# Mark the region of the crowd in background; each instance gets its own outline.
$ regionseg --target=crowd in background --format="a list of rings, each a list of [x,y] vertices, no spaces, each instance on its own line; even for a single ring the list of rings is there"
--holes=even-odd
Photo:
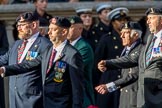
[[[161,1],[159,0],[48,0],[49,3],[54,3],[63,2],[67,2],[71,3],[76,2],[91,2],[95,1],[96,2],[100,2],[113,1]],[[31,0],[2,0],[0,1],[3,5],[8,4],[13,4],[26,3],[33,3],[33,1]]]
[[[11,4],[20,3],[34,3],[35,9],[32,13],[32,20],[30,14],[24,14],[23,18],[22,20],[20,15],[16,20],[13,33],[15,41],[20,40],[19,36],[21,27],[24,26],[21,22],[26,21],[30,23],[38,20],[40,24],[35,24],[36,28],[32,32],[31,37],[34,33],[38,33],[44,38],[53,42],[50,36],[53,29],[48,28],[53,24],[63,28],[69,28],[69,34],[66,35],[69,43],[79,51],[84,66],[83,71],[83,84],[84,88],[83,101],[83,108],[137,108],[137,102],[138,77],[138,73],[136,76],[133,74],[130,79],[130,75],[126,75],[122,72],[127,70],[115,69],[107,70],[103,73],[98,68],[98,64],[101,60],[105,60],[114,59],[121,57],[128,54],[126,51],[127,47],[131,52],[134,48],[135,44],[139,38],[140,40],[139,44],[146,45],[147,37],[150,33],[147,27],[147,16],[143,16],[139,21],[133,21],[131,17],[128,16],[129,10],[125,7],[118,7],[113,9],[110,4],[104,4],[100,3],[94,8],[98,17],[93,18],[93,9],[90,7],[79,7],[75,10],[76,16],[67,18],[71,24],[71,28],[66,21],[64,22],[62,18],[55,18],[56,16],[48,14],[46,10],[48,2],[71,2],[94,1],[102,1],[100,0],[41,0],[35,0],[31,2],[30,0],[16,0],[11,2],[5,0],[0,2],[2,4],[7,4],[10,2]],[[9,85],[9,89],[13,88],[16,86],[21,89],[16,89],[9,91],[10,95],[9,97],[10,103],[14,106],[8,106],[11,108],[29,108],[28,104],[33,104],[38,105],[33,102],[37,101],[42,102],[42,100],[38,100],[41,96],[34,100],[27,101],[29,97],[27,93],[17,94],[13,92],[18,91],[22,89],[24,85],[29,83],[32,78],[36,88],[40,88],[40,84],[36,81],[39,81],[41,76],[33,76],[30,74],[24,73],[21,75],[9,76],[10,80]],[[1,21],[0,26],[0,55],[4,55],[8,51],[9,47],[6,33],[4,24]],[[128,29],[132,30],[133,29],[142,31],[137,39],[130,41],[134,41],[129,45],[124,45],[123,43],[125,36],[122,29]],[[0,78],[0,108],[6,108],[4,102],[4,92],[2,88],[4,88],[3,80],[4,79]],[[100,84],[115,84],[119,87],[110,89],[109,85],[102,85],[103,89],[108,86],[110,90],[108,93],[99,93],[101,88]],[[72,77],[77,77],[79,81],[74,85],[75,80],[67,84],[72,85],[73,90],[76,86],[77,90],[81,85],[76,85],[82,83],[82,78],[78,77],[78,75]],[[16,102],[13,98],[14,94],[18,100],[25,97],[27,103],[21,103],[20,106],[15,104]],[[38,48],[38,52],[41,54],[48,46],[44,46],[45,42],[42,43],[43,47]],[[120,81],[124,77],[128,81],[122,85]],[[50,105],[55,105],[51,101],[47,99],[49,103],[47,108],[50,108]],[[33,106],[30,108],[42,108],[41,103],[37,106]],[[122,88],[129,85],[133,83],[134,86],[127,88]],[[15,58],[10,51],[8,57],[12,56],[12,58]],[[135,90],[134,96],[133,98],[131,89]],[[13,64],[12,60],[8,59],[9,64]],[[24,80],[23,84],[22,82],[17,83],[18,79],[20,81]],[[161,10],[159,13],[155,9],[155,13],[161,14]],[[82,67],[82,63],[78,62],[77,64],[80,64],[80,68]],[[75,99],[76,103],[82,99]],[[29,91],[33,93],[35,88]],[[133,46],[133,49],[129,49],[132,44]],[[71,54],[76,51],[71,50]],[[65,90],[67,89],[71,90],[72,89],[67,87]],[[66,65],[64,63],[60,62],[62,65]],[[138,71],[137,67],[133,69]],[[131,68],[126,71],[129,72],[132,68]],[[24,89],[28,89],[28,87],[24,87]],[[58,92],[64,93],[62,90]],[[80,60],[80,57],[75,57]],[[126,76],[129,76],[129,81]],[[39,69],[33,71],[40,71]],[[49,88],[50,90],[55,88]],[[72,105],[75,108],[79,108]],[[159,106],[154,108],[160,108]],[[51,42],[46,42],[49,44]],[[67,25],[62,24],[66,23]],[[79,95],[82,96],[82,93]],[[1,56],[0,60],[2,60]],[[123,97],[125,101],[123,101]],[[135,102],[131,104],[131,102]],[[106,1],[108,0],[101,0]]]

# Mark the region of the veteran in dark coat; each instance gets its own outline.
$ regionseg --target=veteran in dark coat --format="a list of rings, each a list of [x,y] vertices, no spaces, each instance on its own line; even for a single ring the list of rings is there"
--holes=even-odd
[[[77,16],[73,16],[69,18],[70,23],[71,21],[71,26],[69,30],[69,35],[67,37],[68,41],[69,39],[70,44],[74,46],[80,53],[82,57],[84,65],[84,88],[85,86],[84,93],[84,101],[83,108],[85,108],[95,105],[94,91],[93,87],[92,76],[92,71],[94,64],[94,54],[92,49],[90,45],[83,39],[81,35],[83,28],[83,21]]]
[[[39,56],[35,59],[30,61],[27,61],[21,64],[7,67],[6,68],[5,76],[8,76],[16,74],[21,74],[18,72],[26,73],[28,69],[29,70],[38,69],[36,68],[41,68],[42,72],[41,74],[42,76],[43,87],[44,101],[44,108],[82,108],[83,102],[83,93],[84,95],[83,88],[84,90],[83,83],[83,63],[82,58],[79,52],[72,46],[66,41],[67,37],[69,28],[71,25],[68,19],[67,19],[63,17],[54,17],[56,18],[52,18],[50,23],[49,30],[48,35],[49,33],[50,40],[53,44],[53,46],[48,47],[44,53]]]
[[[34,14],[30,12],[26,12],[26,13],[21,14],[18,16],[16,20],[17,24],[17,29],[19,33],[19,35],[18,35],[21,40],[17,40],[14,44],[5,55],[0,56],[0,66],[7,65],[15,64],[20,63],[23,61],[29,60],[33,59],[43,52],[47,47],[51,45],[51,42],[47,39],[41,36],[38,31],[38,18],[33,15]],[[42,95],[42,78],[41,71],[39,68],[35,68],[27,73],[11,76],[9,78],[9,107],[12,108],[39,108],[43,108],[43,103],[42,105],[43,100]],[[21,44],[24,42],[27,42],[25,48],[25,44]],[[23,49],[21,49],[22,47],[23,45]]]
[[[161,17],[162,13],[162,9],[160,8],[150,8],[146,11],[147,19],[147,23],[152,34],[153,35],[148,36],[147,44],[141,48],[139,49],[134,49],[131,54],[128,55],[118,59],[110,60],[105,61],[107,62],[101,61],[100,64],[100,69],[104,71],[106,65],[107,69],[120,68],[126,68],[134,66],[139,65],[139,75],[138,86],[137,105],[138,108],[161,108],[162,106],[162,91],[161,87],[162,83],[161,77],[162,79],[162,71],[161,66],[162,68],[162,61],[161,63],[162,58],[161,53],[162,52],[161,48],[162,40],[161,42],[162,32],[162,21]]]
[[[98,93],[103,94],[110,92],[110,93],[118,89],[120,89],[120,97],[119,108],[137,108],[137,93],[138,85],[137,87],[138,71],[138,67],[133,67],[135,68],[123,69],[122,68],[121,78],[113,82],[108,83],[106,84],[102,84],[96,87],[95,89],[96,89]],[[121,34],[122,42],[125,47],[121,55],[122,56],[127,55],[134,49],[140,46],[141,41],[142,42],[140,38],[142,33],[140,25],[136,22],[126,22],[122,27]]]

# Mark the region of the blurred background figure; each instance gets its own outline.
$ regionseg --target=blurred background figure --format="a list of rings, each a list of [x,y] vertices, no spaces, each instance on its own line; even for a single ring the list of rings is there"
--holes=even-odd
[[[52,17],[52,15],[48,14],[46,11],[47,6],[48,4],[48,0],[33,0],[33,1],[35,8],[34,14],[37,18],[38,17],[40,23],[39,24],[40,28],[39,26],[40,32],[40,33],[43,37],[44,36],[48,38],[48,31],[49,21]]]
[[[109,24],[110,22],[107,18],[107,14],[112,10],[112,6],[109,4],[103,4],[103,3],[96,6],[96,10],[98,17],[97,15],[98,21],[93,27],[92,30],[90,37],[91,35],[91,40],[93,40],[93,49],[95,50],[96,47],[99,41],[102,36],[108,33],[109,29]]]
[[[3,22],[4,21],[0,21],[0,55],[2,55],[6,53],[8,51],[9,45],[7,36],[5,26]],[[7,95],[5,95],[5,92],[7,93],[7,90],[4,92],[4,79],[0,77],[0,108],[5,108],[5,103],[4,99],[5,101],[4,94],[6,97],[7,99]]]
[[[87,108],[91,106],[94,106],[95,104],[94,92],[92,80],[92,72],[94,61],[94,54],[92,49],[90,45],[83,39],[81,34],[83,30],[83,21],[77,16],[72,16],[74,17],[70,17],[69,20],[71,22],[71,26],[69,30],[69,34],[68,37],[67,37],[71,45],[73,45],[80,53],[83,59],[84,67],[84,88],[85,86],[84,95],[84,99],[83,108]]]
[[[0,0],[0,5],[5,5],[9,3],[9,1],[7,0]]]
[[[123,49],[122,41],[120,37],[120,33],[121,25],[125,23],[128,19],[128,15],[127,17],[128,12],[129,12],[127,8],[121,7],[120,8],[116,8],[109,12],[108,15],[108,19],[110,20],[110,24],[108,33],[106,35],[102,36],[95,51],[95,68],[96,66],[95,72],[94,83],[95,85],[102,84],[116,80],[120,78],[120,70],[111,70],[107,72],[101,73],[97,68],[97,66],[98,62],[104,59],[111,59],[118,58],[120,55]],[[119,102],[120,91],[119,90],[115,91],[115,92],[103,95],[99,94],[97,94],[96,99],[97,104],[99,107],[100,108],[118,108]]]
[[[93,42],[91,38],[89,37],[91,37],[90,34],[91,33],[94,22],[93,21],[93,17],[92,8],[88,7],[78,7],[80,8],[76,9],[76,12],[79,17],[80,17],[83,22],[83,27],[82,36],[92,47],[93,49]]]
[[[17,4],[26,3],[30,3],[32,1],[30,0],[12,0],[11,3],[12,4]]]
[[[49,38],[48,33],[48,31],[49,21],[45,19],[41,19],[39,23],[39,31],[41,35],[47,38]]]

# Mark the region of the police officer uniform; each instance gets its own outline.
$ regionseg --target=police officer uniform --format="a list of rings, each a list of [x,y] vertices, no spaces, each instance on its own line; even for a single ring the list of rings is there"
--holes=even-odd
[[[117,31],[116,32],[112,25],[113,21],[118,20],[119,20],[122,18],[126,18],[126,17],[128,13],[128,9],[126,8],[117,8],[113,10],[108,14],[108,17],[111,22],[110,23],[110,25],[109,31],[106,35],[102,36],[95,51],[95,62],[96,66],[94,67],[97,67],[98,62],[101,60],[107,59],[111,59],[118,58],[123,50],[122,41],[120,37],[120,33],[119,35]],[[119,100],[120,93],[119,90],[112,93],[106,94],[105,95],[97,94],[96,99],[97,97],[97,104],[99,107],[100,108],[108,108],[106,107],[113,108],[118,108]],[[119,77],[120,79],[120,70],[111,70],[108,72],[101,73],[98,69],[96,69],[95,74],[94,82],[96,85],[110,82],[118,79]]]
[[[109,25],[104,24],[102,21],[102,20],[99,19],[99,22],[93,26],[91,33],[91,36],[90,34],[92,41],[93,39],[93,45],[94,49],[95,49],[101,37],[109,32]],[[108,4],[99,4],[96,8],[97,15],[98,14],[102,14],[100,13],[104,10],[111,10],[112,6]]]

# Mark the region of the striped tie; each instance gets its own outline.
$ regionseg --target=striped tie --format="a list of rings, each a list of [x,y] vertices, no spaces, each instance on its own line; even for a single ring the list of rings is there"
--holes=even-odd
[[[148,65],[150,61],[153,47],[156,39],[158,37],[154,36],[147,51],[146,56],[146,65]]]
[[[18,50],[18,58],[17,56],[18,63],[19,63],[24,50],[28,41],[26,40],[24,40],[21,46]]]
[[[51,54],[50,59],[48,66],[47,73],[48,73],[51,68],[56,54],[56,50],[54,49],[53,49]]]

